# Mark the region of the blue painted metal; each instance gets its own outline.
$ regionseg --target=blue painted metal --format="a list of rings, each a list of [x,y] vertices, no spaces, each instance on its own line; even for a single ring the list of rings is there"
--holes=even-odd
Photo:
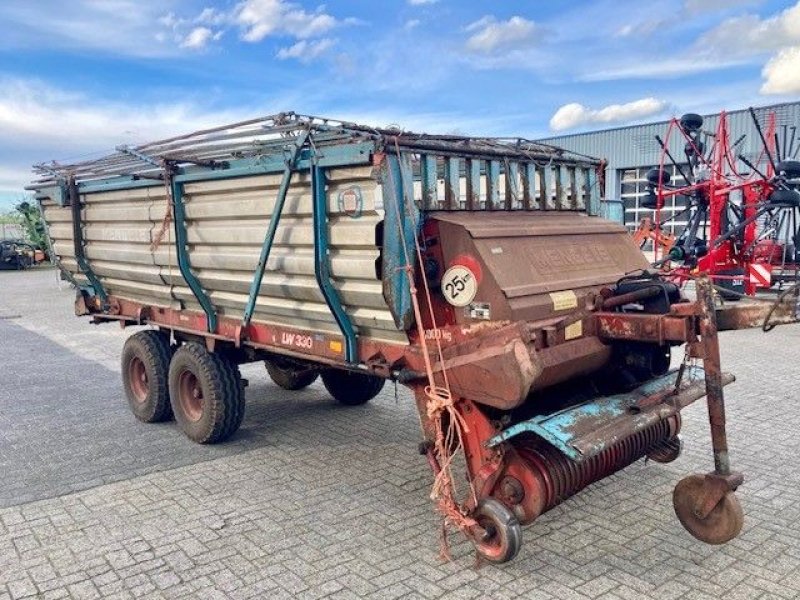
[[[500,205],[500,191],[499,187],[500,161],[492,160],[487,162],[487,172],[486,179],[487,193],[486,206],[487,210],[493,210],[502,208]]]
[[[523,205],[526,210],[535,208],[537,204],[536,191],[536,165],[533,163],[524,163],[523,184]]]
[[[344,338],[345,344],[345,361],[351,364],[357,363],[358,359],[356,334],[350,319],[343,307],[338,294],[331,281],[328,232],[326,180],[324,169],[315,165],[312,169],[314,246],[315,250],[315,276],[326,303],[331,311]]]
[[[596,216],[600,214],[601,189],[599,184],[596,170],[589,168],[587,174],[587,181],[589,192],[587,202],[587,212],[589,215]]]
[[[429,155],[422,155],[420,159],[421,165],[422,204],[423,209],[430,210],[438,209],[437,165],[436,157]]]
[[[309,136],[309,131],[303,131],[296,139],[290,155],[286,160],[283,175],[265,237],[263,241],[258,264],[249,291],[248,299],[245,309],[242,324],[243,328],[249,325],[255,308],[264,273],[270,254],[292,177],[299,155]]]
[[[641,430],[668,416],[664,412],[651,409],[664,407],[666,412],[672,414],[680,409],[667,403],[641,410],[638,404],[644,399],[674,389],[677,377],[677,370],[660,377],[652,380],[627,393],[603,397],[547,415],[540,415],[513,425],[489,440],[487,446],[492,447],[523,433],[530,432],[542,437],[571,459],[577,461],[584,460],[603,451],[607,447],[619,441],[620,422],[624,422],[625,427],[631,433]],[[699,381],[699,397],[704,394],[703,369],[698,367],[689,367],[684,374],[682,390],[688,381]]]
[[[466,164],[466,191],[467,197],[466,204],[467,210],[478,210],[480,207],[480,161],[477,159],[467,159]]]
[[[183,200],[183,184],[172,180],[171,186],[176,248],[179,269],[184,279],[206,315],[207,329],[210,333],[215,333],[217,328],[217,316],[216,311],[201,284],[192,271],[188,247],[188,240],[185,221],[186,216]]]
[[[620,199],[604,199],[600,201],[600,216],[605,219],[619,223],[624,225],[624,202]]]
[[[405,330],[412,326],[414,318],[410,288],[407,274],[410,270],[413,278],[416,264],[415,241],[421,221],[419,208],[413,201],[413,176],[409,157],[405,155],[400,159],[395,155],[387,155],[381,174],[384,196],[384,209],[385,213],[383,226],[382,271],[383,293],[398,328]]]
[[[460,208],[460,167],[461,159],[454,157],[450,157],[446,159],[445,168],[445,208],[449,210]]]
[[[522,195],[519,184],[519,163],[515,162],[506,162],[506,172],[505,209],[510,210],[516,208],[521,208],[522,204]]]
[[[541,168],[539,175],[540,175],[540,209],[548,209],[553,208],[552,201],[552,191],[553,171],[550,165],[546,165]]]
[[[135,189],[151,187],[156,187],[163,188],[164,182],[159,180],[151,179],[135,179],[127,177],[118,177],[88,182],[79,184],[80,193],[91,193]]]
[[[214,180],[282,172],[285,166],[284,156],[277,154],[265,156],[229,161],[228,168],[220,169],[212,169],[201,167],[188,167],[175,177],[175,181],[184,182]],[[307,148],[302,151],[296,163],[296,170],[302,170],[311,169],[314,165],[325,168],[330,167],[369,164],[376,149],[374,142],[364,142],[325,147],[319,150],[316,157],[311,150]]]

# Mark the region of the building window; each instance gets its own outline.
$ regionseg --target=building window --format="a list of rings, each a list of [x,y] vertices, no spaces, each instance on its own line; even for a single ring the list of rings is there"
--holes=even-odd
[[[620,170],[618,174],[620,183],[620,196],[624,205],[625,224],[631,232],[635,231],[643,217],[655,219],[655,211],[642,206],[647,194],[647,183],[646,174],[652,167],[640,167],[638,168]],[[666,199],[660,214],[661,220],[664,224],[663,229],[671,234],[679,235],[687,225],[688,212],[680,214],[687,206],[688,200],[685,196],[675,196]],[[685,181],[674,166],[665,166],[671,176],[671,185],[676,186],[686,185]],[[651,249],[649,241],[646,250]]]

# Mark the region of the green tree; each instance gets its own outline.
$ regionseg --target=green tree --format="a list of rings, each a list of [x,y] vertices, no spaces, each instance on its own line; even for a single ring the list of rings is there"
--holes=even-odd
[[[45,227],[43,221],[41,212],[38,206],[27,201],[23,201],[16,205],[16,211],[21,216],[21,220],[31,244],[42,250],[46,250],[47,246],[47,242],[45,236]]]

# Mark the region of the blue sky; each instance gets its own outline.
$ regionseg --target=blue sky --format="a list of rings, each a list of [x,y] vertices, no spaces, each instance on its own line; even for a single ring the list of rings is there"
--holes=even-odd
[[[287,110],[434,132],[540,137],[657,119],[688,111],[709,112],[800,98],[800,2],[760,0],[602,0],[594,2],[431,0],[329,0],[323,4],[307,0],[70,0],[32,0],[0,4],[0,210],[20,196],[34,162],[97,155],[121,143],[135,143],[228,121]]]

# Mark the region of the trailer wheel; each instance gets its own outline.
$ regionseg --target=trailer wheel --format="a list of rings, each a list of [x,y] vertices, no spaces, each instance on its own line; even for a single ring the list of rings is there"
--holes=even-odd
[[[191,342],[183,345],[174,353],[169,370],[169,386],[171,403],[176,420],[181,429],[189,438],[198,443],[207,444],[222,442],[236,432],[243,419],[245,408],[244,385],[237,365],[226,357],[208,351],[200,344]]]
[[[264,361],[268,373],[273,382],[280,387],[287,390],[294,391],[305,388],[312,384],[318,377],[318,370],[308,367],[301,367],[272,360]]]
[[[512,512],[499,501],[493,498],[482,499],[472,516],[479,526],[473,534],[473,542],[480,557],[489,562],[498,564],[512,560],[518,553],[521,547],[522,539],[522,531],[519,522]]]
[[[172,411],[169,398],[168,377],[171,350],[168,338],[155,330],[139,331],[127,339],[123,348],[121,361],[123,385],[130,408],[137,419],[149,423],[165,421],[172,418]]]
[[[679,520],[685,529],[694,537],[706,543],[716,545],[723,544],[735,538],[741,531],[744,521],[743,510],[734,492],[727,492],[707,516],[703,517],[698,515],[697,508],[701,503],[706,495],[707,480],[704,475],[695,474],[686,477],[677,483],[673,492],[673,506]]]
[[[384,386],[386,379],[373,375],[340,369],[328,369],[321,373],[323,384],[330,394],[340,403],[349,406],[356,406],[365,404],[376,396]]]

